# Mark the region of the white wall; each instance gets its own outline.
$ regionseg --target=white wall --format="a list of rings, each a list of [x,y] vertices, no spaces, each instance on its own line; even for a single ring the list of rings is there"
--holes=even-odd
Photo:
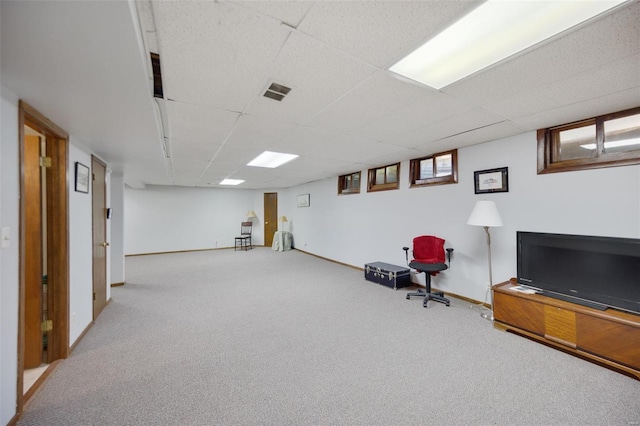
[[[483,228],[465,225],[476,200],[488,199],[496,202],[505,226],[491,229],[494,284],[516,276],[516,231],[522,230],[640,238],[640,165],[544,175],[536,175],[536,140],[534,131],[516,136],[459,150],[459,184],[409,189],[408,184],[409,161],[401,163],[401,189],[367,194],[365,183],[367,170],[363,170],[363,186],[360,194],[336,196],[336,177],[290,189],[291,204],[295,205],[295,194],[311,193],[311,207],[294,209],[289,217],[297,248],[359,267],[371,261],[382,261],[402,265],[405,261],[402,246],[410,246],[413,236],[434,234],[446,239],[446,246],[454,248],[451,269],[435,278],[433,286],[484,302],[488,277],[486,240]],[[473,171],[504,167],[509,167],[509,193],[474,195]]]
[[[366,170],[363,171],[361,194],[337,196],[336,177],[278,191],[278,216],[286,215],[296,248],[334,260],[359,267],[369,262],[380,261],[401,265],[405,264],[403,246],[411,246],[412,238],[419,235],[438,235],[446,240],[446,246],[454,248],[451,269],[435,278],[434,287],[484,302],[487,296],[488,273],[486,238],[483,228],[465,225],[476,200],[488,199],[496,202],[504,223],[504,227],[492,228],[493,282],[497,283],[516,276],[516,231],[521,230],[640,238],[640,166],[617,167],[585,171],[537,175],[535,131],[524,134],[458,150],[459,184],[408,188],[409,161],[401,163],[401,186],[400,190],[366,193]],[[263,193],[272,191],[259,191],[156,187],[143,190],[126,189],[125,194],[125,253],[130,254],[209,248],[231,246],[239,224],[247,211],[253,209],[259,215],[254,226],[256,240],[263,241]],[[474,195],[474,171],[504,167],[509,167],[509,193]],[[298,195],[310,193],[310,207],[298,208],[296,201]],[[417,280],[423,283],[425,279],[420,275]]]
[[[74,177],[75,162],[79,162],[91,168],[91,155],[77,146],[77,142],[70,136],[69,151],[69,247],[69,284],[70,288],[69,301],[70,344],[73,344],[85,329],[93,320],[92,228],[92,203],[91,184],[89,193],[76,192],[73,185]]]
[[[149,186],[142,190],[125,187],[124,196],[125,215],[124,232],[125,238],[124,245],[126,254],[137,254],[230,247],[234,246],[234,237],[240,233],[240,223],[246,219],[246,215],[249,210],[255,210],[254,191],[207,188]],[[254,233],[254,244],[262,244],[262,234]]]
[[[9,227],[11,235],[10,247],[0,249],[0,424],[7,424],[15,414],[17,395],[16,375],[17,371],[18,307],[18,283],[19,279],[18,270],[19,249],[18,242],[19,218],[19,186],[18,113],[16,96],[0,85],[0,227]]]
[[[0,249],[0,424],[7,424],[16,413],[17,389],[17,358],[19,287],[19,165],[18,98],[4,87],[0,86],[0,223],[0,227],[10,227],[11,236],[10,247]],[[70,325],[69,340],[72,345],[91,322],[93,317],[92,282],[92,234],[91,195],[73,191],[74,163],[78,161],[86,165],[91,166],[91,154],[81,148],[82,144],[70,135],[68,160],[69,168],[67,180],[69,184],[69,271],[70,300],[69,313]]]
[[[110,240],[109,253],[111,277],[110,284],[125,282],[124,247],[124,179],[122,173],[116,172],[112,172],[110,181],[109,190],[110,194],[108,198],[110,204],[108,205],[112,210],[112,218],[108,220]]]
[[[112,280],[111,271],[111,265],[112,261],[111,256],[111,248],[109,244],[106,248],[106,266],[105,264],[106,272],[105,270],[106,277],[105,281],[106,285],[106,297],[107,303],[111,298],[111,284]],[[111,170],[106,166],[105,175],[105,209],[110,206],[111,186]],[[105,222],[105,240],[109,243],[111,239],[111,223],[108,219]],[[105,212],[105,218],[106,216],[106,210]]]

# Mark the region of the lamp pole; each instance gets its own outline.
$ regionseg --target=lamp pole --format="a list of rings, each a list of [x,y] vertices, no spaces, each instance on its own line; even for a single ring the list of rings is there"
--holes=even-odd
[[[487,248],[488,256],[488,261],[489,283],[489,290],[490,294],[491,310],[485,314],[485,312],[481,313],[481,316],[486,319],[493,321],[494,317],[493,316],[493,295],[492,284],[493,286],[492,277],[492,272],[491,249],[491,239],[489,230],[489,226],[483,226],[486,233],[488,250]]]
[[[491,308],[489,312],[481,312],[481,316],[486,319],[493,320],[493,289],[491,249],[491,239],[489,229],[491,227],[498,227],[503,226],[502,220],[498,212],[495,202],[486,200],[479,200],[476,203],[467,222],[468,225],[481,226],[484,228],[486,235],[488,259],[488,263],[489,281],[488,286],[491,293]]]

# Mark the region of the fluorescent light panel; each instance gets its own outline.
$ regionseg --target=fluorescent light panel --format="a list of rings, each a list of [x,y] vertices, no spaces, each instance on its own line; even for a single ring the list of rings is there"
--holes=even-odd
[[[434,88],[439,89],[500,61],[600,14],[628,0],[590,1],[529,1],[507,0],[487,0],[487,1],[391,67],[390,71]]]
[[[246,165],[250,166],[270,168],[275,168],[280,166],[298,157],[298,155],[282,153],[267,151],[265,151]]]
[[[235,179],[223,179],[220,183],[220,185],[238,185],[246,181],[243,180]]]

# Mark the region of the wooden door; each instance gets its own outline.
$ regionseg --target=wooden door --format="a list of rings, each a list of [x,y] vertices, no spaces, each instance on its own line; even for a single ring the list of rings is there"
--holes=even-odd
[[[69,305],[68,176],[68,134],[21,99],[18,109],[18,123],[20,146],[20,193],[19,268],[20,274],[19,295],[17,389],[16,413],[22,413],[27,396],[34,394],[41,382],[34,384],[27,395],[23,394],[23,372],[27,365],[36,364],[35,354],[38,354],[38,361],[50,363],[69,356]],[[50,320],[51,329],[47,332],[46,349],[42,338],[41,321],[37,324],[38,344],[41,350],[27,348],[29,322],[35,325],[35,320],[28,318],[37,316],[41,320]],[[50,166],[42,169],[38,158],[36,173],[32,158],[35,158],[35,147],[28,142],[31,134],[35,131],[41,141],[47,141],[44,145]],[[29,287],[28,283],[37,281],[40,298],[37,309],[27,307],[34,302],[27,302]],[[38,210],[40,231],[33,231],[33,216]],[[47,276],[47,296],[44,302],[43,275]],[[37,192],[40,196],[39,207],[32,202]],[[33,189],[35,184],[40,185],[40,190]],[[34,360],[26,360],[33,355]]]
[[[278,229],[277,214],[278,203],[277,198],[278,193],[264,193],[264,246],[271,247],[273,243],[273,238],[275,233]]]
[[[96,319],[107,304],[106,294],[107,288],[106,266],[107,264],[107,247],[108,245],[106,233],[106,165],[96,158],[92,156],[92,217],[93,239],[93,319]]]
[[[39,136],[25,134],[24,141],[24,186],[25,208],[25,268],[24,272],[25,300],[24,310],[25,318],[25,348],[24,369],[39,367],[43,360],[43,340],[41,328],[43,308],[42,289],[42,192],[40,168],[40,145],[41,141]]]

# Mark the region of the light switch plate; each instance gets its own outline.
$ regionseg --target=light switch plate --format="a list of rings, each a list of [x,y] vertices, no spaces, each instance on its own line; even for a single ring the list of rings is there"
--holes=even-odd
[[[10,228],[8,227],[2,227],[0,233],[0,247],[3,248],[8,248],[10,245]]]

